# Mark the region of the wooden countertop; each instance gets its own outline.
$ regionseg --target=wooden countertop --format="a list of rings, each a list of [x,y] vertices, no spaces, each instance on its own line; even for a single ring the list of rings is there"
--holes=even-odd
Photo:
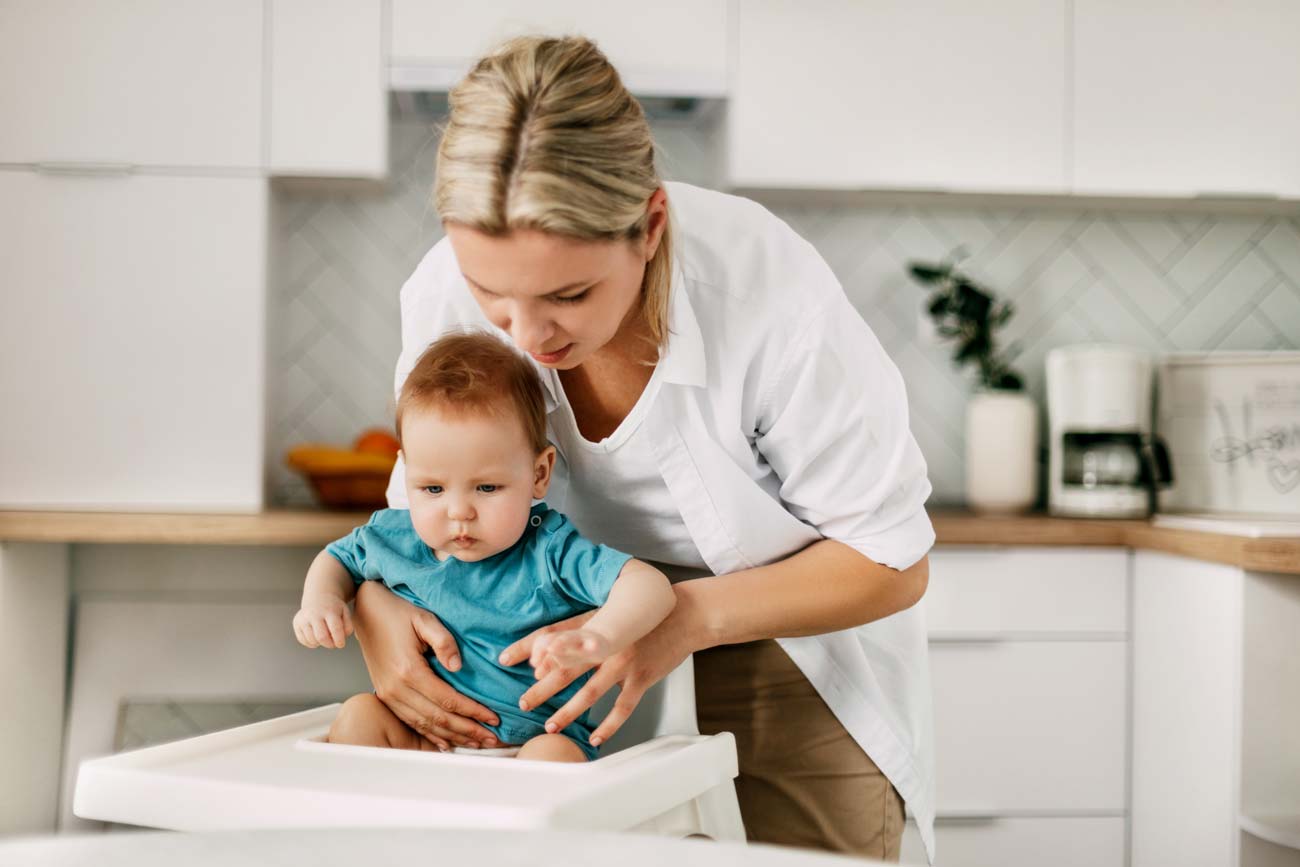
[[[162,514],[101,512],[0,511],[0,542],[121,543],[321,547],[367,521],[371,513],[278,509],[256,514]],[[1058,518],[1046,515],[990,516],[952,509],[931,509],[931,515],[940,545],[1017,545],[1110,546],[1159,551],[1261,571],[1300,574],[1300,537],[1255,538],[1154,527],[1148,521]]]

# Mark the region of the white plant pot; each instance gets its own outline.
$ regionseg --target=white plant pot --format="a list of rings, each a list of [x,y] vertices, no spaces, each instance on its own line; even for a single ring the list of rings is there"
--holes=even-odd
[[[1037,496],[1038,413],[1034,400],[1022,391],[985,391],[974,394],[966,407],[966,502],[973,510],[995,512],[1018,512],[1032,508]]]

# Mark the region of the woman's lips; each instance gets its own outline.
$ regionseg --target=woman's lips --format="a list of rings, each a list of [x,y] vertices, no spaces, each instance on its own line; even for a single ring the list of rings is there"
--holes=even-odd
[[[545,364],[554,364],[560,362],[565,358],[572,348],[573,344],[571,343],[561,349],[551,353],[529,353],[533,358],[540,363]]]

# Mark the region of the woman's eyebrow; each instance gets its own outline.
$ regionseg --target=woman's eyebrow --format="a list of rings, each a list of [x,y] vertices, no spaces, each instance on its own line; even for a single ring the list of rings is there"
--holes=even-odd
[[[541,294],[536,297],[547,297],[589,285],[593,285],[599,281],[593,280],[582,280],[567,285]],[[495,294],[504,294],[487,288],[464,272],[462,272],[462,276],[471,284],[482,290]]]

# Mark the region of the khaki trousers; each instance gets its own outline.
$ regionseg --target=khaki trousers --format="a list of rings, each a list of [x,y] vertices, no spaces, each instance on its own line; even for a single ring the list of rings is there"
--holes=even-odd
[[[765,640],[711,648],[694,654],[698,724],[703,734],[731,731],[736,738],[740,772],[735,784],[748,841],[812,848],[897,862],[904,822],[904,803],[895,788],[842,726],[810,683],[775,640]]]

